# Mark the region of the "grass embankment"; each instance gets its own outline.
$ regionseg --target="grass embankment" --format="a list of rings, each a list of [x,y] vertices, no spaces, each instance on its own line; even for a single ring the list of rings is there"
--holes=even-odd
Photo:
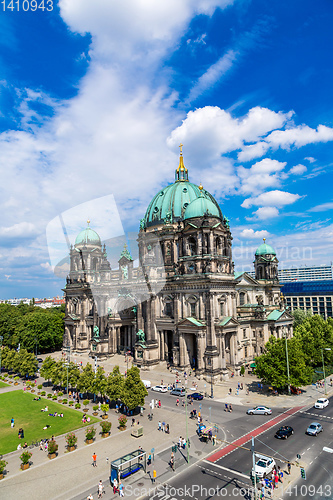
[[[81,427],[85,427],[99,421],[100,420],[90,415],[90,424],[83,424],[82,419],[83,413],[70,408],[66,405],[60,404],[42,397],[40,401],[34,401],[35,394],[27,393],[20,390],[0,394],[0,454],[5,454],[15,450],[20,442],[23,447],[25,440],[29,446],[32,441],[40,440],[43,438],[49,438],[53,435],[56,436]],[[23,428],[24,432],[24,440],[18,438],[18,432],[19,428]],[[63,413],[64,417],[52,417],[48,414],[54,412]],[[12,429],[10,421],[13,416],[16,426]],[[40,412],[47,404],[48,412]],[[47,425],[51,425],[48,429],[42,430]]]
[[[0,381],[0,389],[3,388],[4,388],[9,386],[10,385],[5,383],[1,381]]]

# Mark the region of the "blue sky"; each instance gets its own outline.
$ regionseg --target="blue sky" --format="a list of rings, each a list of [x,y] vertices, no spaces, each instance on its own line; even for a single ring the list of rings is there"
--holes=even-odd
[[[191,182],[202,184],[217,197],[224,214],[230,219],[236,270],[251,270],[254,252],[263,237],[276,249],[282,268],[301,265],[330,264],[332,257],[333,231],[332,160],[333,130],[332,3],[326,0],[314,5],[311,1],[183,0],[121,0],[59,0],[52,11],[20,12],[2,8],[0,18],[0,165],[2,173],[0,240],[0,298],[46,296],[60,293],[64,280],[54,275],[54,266],[66,256],[64,235],[55,232],[65,219],[71,240],[90,217],[92,226],[106,238],[120,238],[122,233],[134,235],[150,201],[158,189],[173,181],[181,143]]]

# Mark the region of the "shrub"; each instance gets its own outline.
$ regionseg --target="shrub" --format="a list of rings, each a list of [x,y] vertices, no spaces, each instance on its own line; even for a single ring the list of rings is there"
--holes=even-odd
[[[101,423],[100,421],[100,425],[102,429],[103,434],[104,433],[106,433],[110,432],[111,426],[112,425],[111,422],[106,421],[102,421]]]
[[[71,447],[76,445],[78,439],[74,432],[69,432],[65,437],[67,444],[67,446]]]
[[[20,455],[20,459],[23,465],[24,464],[28,464],[30,459],[32,455],[32,453],[27,451],[25,451]]]
[[[51,398],[52,396],[52,394],[48,393],[47,396],[47,398]]]
[[[15,376],[14,379],[17,383],[18,382],[20,378],[19,376]]]
[[[52,398],[52,400],[57,400],[57,395],[53,395]]]
[[[101,408],[105,415],[109,410],[109,405],[107,404],[103,404],[102,403]]]
[[[97,412],[99,407],[98,405],[94,405],[93,408],[94,412]]]
[[[45,396],[46,394],[45,390],[44,392],[43,390],[41,393],[41,396]]]
[[[85,407],[89,404],[89,400],[88,399],[84,399],[86,400],[83,400],[83,403]]]
[[[0,460],[0,474],[3,474],[4,471],[8,462],[4,460]]]
[[[63,392],[59,391],[61,392],[58,392],[58,397],[59,397],[63,396]]]
[[[125,427],[126,423],[127,423],[127,419],[125,415],[121,415],[118,419],[119,425],[121,427]]]
[[[69,403],[69,406],[73,406],[74,402],[73,401],[69,401],[68,405]]]
[[[76,409],[80,409],[81,408],[81,404],[80,403],[76,403],[75,406]]]
[[[37,386],[38,390],[42,390],[43,386],[44,385],[40,384]]]
[[[95,427],[87,427],[85,431],[86,435],[86,439],[89,440],[94,439],[95,435],[96,435],[96,431]]]
[[[67,399],[63,399],[62,404],[67,404],[68,402],[68,400]]]
[[[53,454],[57,452],[58,448],[58,444],[53,440],[50,440],[48,443],[48,452],[49,454]]]
[[[13,378],[13,374],[10,374],[9,377],[11,380]]]
[[[243,375],[245,374],[245,368],[243,364],[240,369],[240,374]]]

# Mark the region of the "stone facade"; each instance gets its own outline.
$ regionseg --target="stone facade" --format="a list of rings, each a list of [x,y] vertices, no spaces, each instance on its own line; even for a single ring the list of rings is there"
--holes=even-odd
[[[197,374],[214,379],[226,379],[231,371],[238,372],[242,364],[251,363],[255,356],[261,353],[270,336],[292,335],[292,318],[284,306],[277,277],[277,260],[274,250],[264,243],[256,252],[255,261],[256,279],[244,273],[235,275],[232,257],[232,238],[228,220],[222,214],[217,202],[204,188],[190,183],[181,155],[175,183],[158,193],[149,206],[145,217],[141,222],[138,236],[139,266],[135,269],[129,251],[125,247],[120,257],[118,269],[112,271],[98,235],[89,227],[78,236],[70,251],[70,270],[65,289],[66,305],[64,344],[69,345],[76,351],[87,351],[96,356],[108,356],[118,352],[132,351],[136,364],[147,369],[157,363],[166,362],[180,370],[193,366]]]

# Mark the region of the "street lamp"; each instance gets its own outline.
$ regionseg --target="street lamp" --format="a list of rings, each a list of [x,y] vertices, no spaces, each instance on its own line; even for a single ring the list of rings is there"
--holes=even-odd
[[[189,446],[188,427],[188,420],[187,401],[187,379],[185,379],[185,405],[186,423],[186,435],[187,453],[187,462],[189,465]]]
[[[211,358],[211,398],[212,400],[214,396],[213,391],[213,361]]]
[[[323,352],[324,350],[329,351],[331,351],[331,348],[321,348],[322,363],[323,367],[324,383],[325,395],[327,395],[327,388],[326,381],[325,370],[324,359]]]
[[[286,358],[287,370],[288,388],[288,395],[291,395],[290,381],[289,366],[288,350],[287,343],[287,334],[284,329],[285,344],[286,352]]]

